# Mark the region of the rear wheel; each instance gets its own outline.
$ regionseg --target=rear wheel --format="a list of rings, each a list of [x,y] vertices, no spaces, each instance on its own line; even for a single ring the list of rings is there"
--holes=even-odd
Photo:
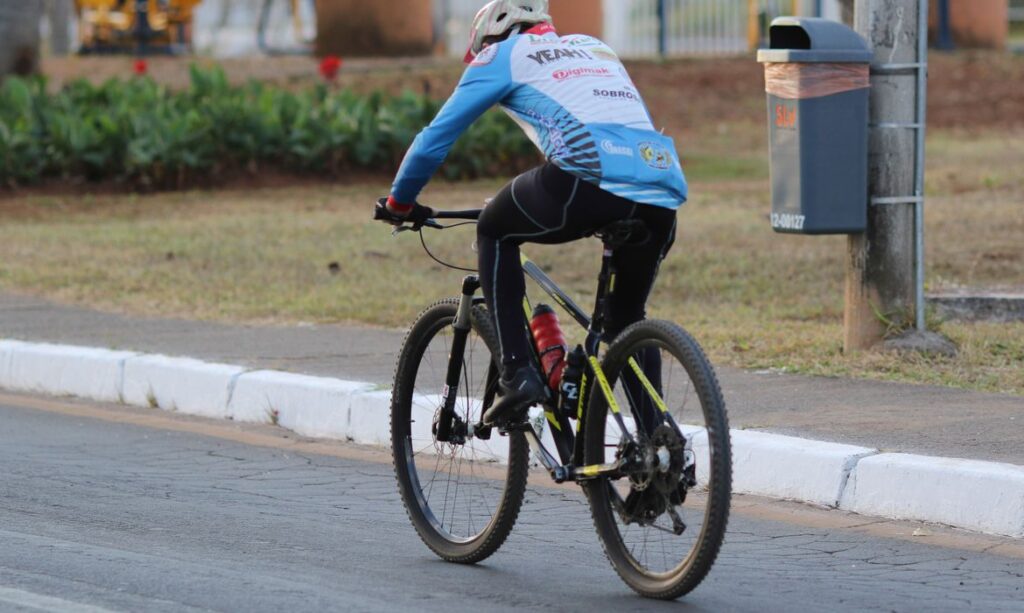
[[[395,474],[408,515],[424,543],[442,559],[460,563],[476,563],[491,555],[501,546],[515,523],[523,498],[528,474],[529,446],[521,431],[502,436],[495,430],[478,433],[471,431],[495,395],[499,363],[498,342],[490,317],[481,305],[472,308],[472,326],[463,357],[461,381],[455,405],[456,418],[453,430],[460,442],[436,441],[436,422],[439,416],[459,301],[455,299],[438,302],[424,311],[407,334],[396,369],[391,408],[391,436]]]
[[[616,418],[598,387],[594,387],[586,416],[585,453],[587,465],[613,463],[627,456],[644,469],[618,479],[603,478],[586,484],[595,525],[611,564],[627,584],[642,596],[672,600],[696,588],[714,563],[725,534],[731,496],[731,465],[728,423],[721,391],[711,366],[696,341],[675,323],[650,320],[631,325],[609,346],[602,364],[621,412],[621,422]],[[635,373],[631,358],[663,400],[671,419],[650,398],[644,381]]]

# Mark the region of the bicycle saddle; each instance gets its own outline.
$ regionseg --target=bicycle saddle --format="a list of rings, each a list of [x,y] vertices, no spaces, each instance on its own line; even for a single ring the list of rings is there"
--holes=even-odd
[[[649,227],[640,219],[626,219],[613,222],[595,231],[594,235],[602,240],[606,247],[613,249],[628,245],[634,246],[645,243],[650,237]]]

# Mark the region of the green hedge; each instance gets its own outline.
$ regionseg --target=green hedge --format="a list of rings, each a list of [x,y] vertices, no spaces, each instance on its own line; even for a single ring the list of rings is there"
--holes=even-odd
[[[365,97],[320,85],[297,93],[254,82],[241,86],[229,85],[221,68],[206,70],[192,67],[190,88],[174,92],[147,78],[112,80],[97,86],[81,79],[52,94],[47,93],[45,79],[7,79],[0,88],[0,185],[32,184],[49,177],[96,180],[118,179],[135,185],[165,188],[183,187],[198,179],[214,179],[225,171],[256,171],[266,167],[331,176],[355,171],[394,172],[413,137],[438,111],[440,103],[419,95],[388,96],[377,93]],[[441,171],[449,180],[508,174],[537,163],[536,150],[509,119],[499,112],[490,112],[480,119],[456,144]]]

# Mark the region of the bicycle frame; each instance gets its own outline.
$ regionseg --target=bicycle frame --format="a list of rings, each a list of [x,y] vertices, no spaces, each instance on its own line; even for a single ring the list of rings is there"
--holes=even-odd
[[[523,254],[521,260],[524,273],[533,280],[587,332],[584,348],[587,366],[582,376],[576,411],[575,432],[567,415],[549,402],[544,407],[544,414],[551,427],[551,434],[556,446],[557,458],[545,448],[533,426],[528,423],[517,426],[526,435],[538,458],[555,482],[573,481],[580,482],[602,477],[620,478],[643,468],[635,465],[625,456],[613,463],[584,465],[583,434],[586,427],[587,410],[594,381],[628,442],[636,444],[623,419],[620,406],[612,391],[612,387],[598,360],[598,351],[602,340],[606,297],[614,289],[615,271],[612,262],[613,250],[605,244],[593,317],[589,315],[534,263]],[[490,427],[482,424],[453,426],[458,422],[455,413],[455,403],[460,381],[464,350],[471,325],[471,306],[482,299],[474,296],[481,286],[476,274],[464,278],[460,305],[453,325],[454,333],[436,436],[439,441],[464,443],[467,434],[489,439]],[[665,420],[682,435],[662,398],[634,358],[630,357],[628,363],[647,395],[664,416]],[[498,379],[498,370],[493,363],[489,369],[482,415],[493,401]],[[524,300],[527,322],[530,316],[529,302]]]

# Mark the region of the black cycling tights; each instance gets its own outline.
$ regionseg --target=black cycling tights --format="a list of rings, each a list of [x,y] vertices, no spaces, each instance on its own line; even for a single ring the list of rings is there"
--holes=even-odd
[[[494,315],[498,330],[505,373],[510,373],[527,363],[531,352],[525,330],[523,304],[525,283],[520,261],[520,245],[525,242],[548,244],[561,244],[582,238],[612,222],[630,218],[643,219],[650,231],[649,239],[641,244],[617,248],[612,259],[617,272],[614,291],[609,298],[605,330],[612,338],[628,325],[645,318],[645,303],[655,280],[659,265],[673,242],[675,231],[675,211],[623,199],[575,177],[549,163],[524,173],[502,189],[483,211],[477,227],[480,281],[488,307]]]

